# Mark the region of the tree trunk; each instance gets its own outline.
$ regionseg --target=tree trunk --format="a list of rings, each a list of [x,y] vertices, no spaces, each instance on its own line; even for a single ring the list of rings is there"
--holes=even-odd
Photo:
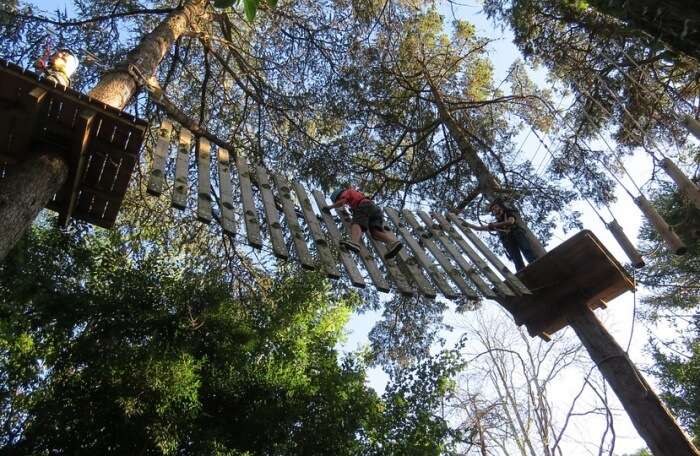
[[[446,125],[452,137],[456,140],[464,159],[477,177],[479,188],[490,202],[497,198],[497,190],[501,188],[499,182],[473,148],[462,128],[454,118],[446,104],[440,92],[426,73],[425,74],[434,97],[441,118]],[[539,240],[520,217],[519,224],[524,231],[533,248],[534,253],[539,257],[543,256],[547,253]]]
[[[700,455],[668,410],[625,353],[585,303],[581,302],[569,312],[568,321],[588,351],[591,358],[612,388],[625,409],[635,427],[655,456],[696,456]]]
[[[68,177],[68,166],[62,156],[54,152],[48,151],[43,151],[20,163],[7,169],[5,177],[0,179],[0,260],[5,257],[31,224],[39,212],[51,199],[62,186]]]
[[[102,78],[90,92],[89,95],[98,100],[122,110],[126,106],[139,87],[143,84],[142,78],[147,80],[154,76],[160,63],[180,36],[190,30],[193,22],[201,20],[205,15],[206,0],[189,0],[182,8],[173,12],[151,32],[143,37],[138,46],[128,54],[125,64],[119,66],[112,71],[105,74]],[[140,78],[138,79],[132,73],[137,72]]]
[[[8,166],[7,175],[4,180],[0,178],[0,262],[9,251],[31,225],[39,212],[65,183],[68,175],[68,164],[59,154],[45,152],[37,158],[12,166]],[[130,73],[129,66],[135,67],[143,78],[148,79],[154,76],[160,63],[180,36],[191,29],[192,21],[199,20],[205,16],[206,0],[189,0],[183,7],[174,11],[150,33],[144,36],[137,47],[130,52],[127,58],[127,65],[119,66],[112,71],[105,74],[89,94],[92,98],[120,109],[125,107],[143,83]]]

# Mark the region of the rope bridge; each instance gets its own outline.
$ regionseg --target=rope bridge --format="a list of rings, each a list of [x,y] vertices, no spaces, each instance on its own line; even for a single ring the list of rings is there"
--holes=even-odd
[[[419,294],[434,299],[438,292],[448,299],[466,298],[473,299],[520,295],[530,293],[522,283],[456,215],[429,214],[424,211],[385,209],[385,214],[407,246],[395,259],[385,260],[385,245],[370,238],[368,244],[362,243],[359,255],[354,255],[339,245],[342,238],[350,233],[350,217],[346,211],[337,211],[337,217],[317,209],[328,205],[325,196],[318,190],[308,191],[302,183],[289,181],[284,175],[250,163],[241,153],[233,155],[221,146],[215,149],[205,137],[196,138],[185,128],[174,129],[171,121],[165,120],[159,128],[147,188],[150,195],[161,196],[167,187],[168,169],[172,169],[171,206],[182,210],[186,209],[190,188],[196,188],[196,216],[201,222],[210,223],[214,215],[211,196],[212,181],[218,183],[218,218],[224,232],[235,238],[245,232],[246,244],[258,250],[264,246],[263,236],[267,235],[273,255],[279,259],[296,261],[306,270],[321,269],[328,278],[339,279],[343,270],[353,287],[367,287],[365,276],[378,291],[388,292],[393,289],[405,296]],[[196,184],[188,181],[191,161],[196,161]]]

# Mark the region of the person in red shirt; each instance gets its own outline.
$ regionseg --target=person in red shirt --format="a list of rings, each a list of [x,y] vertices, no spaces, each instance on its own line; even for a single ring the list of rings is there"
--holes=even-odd
[[[359,253],[360,249],[360,242],[363,232],[369,231],[373,239],[381,241],[385,243],[387,248],[385,255],[385,259],[390,259],[396,256],[403,247],[403,244],[398,240],[394,234],[384,228],[384,222],[382,210],[362,193],[351,187],[337,189],[331,196],[333,204],[323,207],[322,210],[327,211],[345,206],[349,206],[352,212],[351,231],[351,236],[352,240],[343,240],[339,243],[352,252]]]

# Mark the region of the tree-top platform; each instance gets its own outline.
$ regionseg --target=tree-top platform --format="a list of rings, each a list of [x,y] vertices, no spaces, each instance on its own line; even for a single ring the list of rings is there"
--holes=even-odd
[[[531,336],[542,335],[545,339],[568,324],[567,315],[572,308],[584,302],[590,309],[605,308],[608,302],[628,291],[635,290],[634,282],[627,272],[591,231],[585,230],[578,233],[520,271],[516,275],[532,293],[515,296],[506,296],[499,298],[499,302],[512,313],[517,324],[526,326]]]
[[[74,90],[62,86],[6,61],[0,60],[0,168],[20,162],[36,152],[49,149],[63,154],[69,166],[68,180],[46,207],[59,212],[63,224],[70,218],[76,218],[104,228],[112,227],[120,208],[134,168],[138,161],[147,123],[122,111],[95,100]]]

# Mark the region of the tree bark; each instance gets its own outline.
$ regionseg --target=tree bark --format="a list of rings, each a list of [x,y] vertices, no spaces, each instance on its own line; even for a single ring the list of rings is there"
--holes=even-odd
[[[500,184],[484,162],[478,155],[476,151],[467,138],[467,136],[452,115],[439,90],[433,83],[425,71],[426,78],[430,87],[441,118],[447,127],[452,137],[456,140],[464,159],[476,176],[478,181],[478,187],[488,200],[492,201],[497,198],[497,192],[500,188]],[[537,257],[545,256],[546,251],[540,241],[529,228],[525,222],[520,217],[519,224],[524,230],[527,237],[530,242]]]
[[[665,406],[622,349],[584,302],[573,306],[567,317],[570,324],[590,354],[591,358],[612,388],[625,409],[635,427],[655,456],[699,456],[700,452],[696,449]]]
[[[5,177],[0,179],[0,260],[5,257],[31,224],[39,212],[51,199],[62,186],[68,177],[68,166],[62,156],[57,153],[49,151],[43,151],[26,160],[7,169]]]
[[[0,262],[4,259],[9,251],[31,225],[38,214],[65,183],[68,175],[68,164],[60,154],[49,152],[44,152],[38,156],[22,163],[8,167],[6,179],[0,179]],[[129,53],[126,65],[122,65],[105,74],[89,94],[92,98],[120,109],[125,107],[144,82],[132,74],[134,67],[145,80],[154,76],[160,63],[179,37],[190,29],[194,20],[201,20],[205,15],[206,0],[190,0],[181,8],[174,11],[150,33],[144,36],[137,47]]]
[[[124,64],[105,74],[102,78],[90,92],[89,95],[98,100],[117,108],[122,109],[127,105],[132,97],[143,83],[140,77],[147,80],[154,76],[162,60],[173,46],[179,37],[191,29],[193,21],[200,20],[205,14],[206,0],[189,0],[182,8],[173,12],[151,32],[143,37],[138,46],[129,53]],[[139,74],[139,78],[132,74],[135,70]]]

